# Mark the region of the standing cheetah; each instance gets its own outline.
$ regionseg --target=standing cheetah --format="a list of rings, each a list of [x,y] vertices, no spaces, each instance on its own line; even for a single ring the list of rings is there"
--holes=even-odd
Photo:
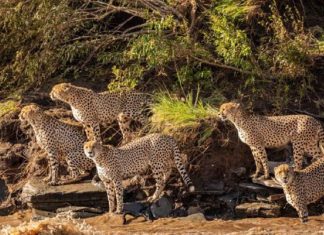
[[[54,100],[60,100],[70,105],[75,119],[83,124],[88,132],[87,134],[89,139],[93,138],[98,141],[101,141],[99,124],[110,123],[118,118],[118,114],[122,112],[123,114],[144,125],[147,121],[147,117],[145,116],[144,112],[150,102],[149,96],[147,94],[132,92],[127,92],[117,93],[107,92],[97,93],[91,90],[73,85],[69,83],[62,83],[54,86],[49,96]],[[126,132],[126,130],[122,130],[122,134]],[[120,125],[121,129],[124,125]]]
[[[122,180],[136,175],[145,173],[149,168],[152,170],[153,176],[156,182],[156,189],[153,195],[147,200],[150,202],[154,202],[159,199],[172,170],[172,168],[175,164],[186,185],[189,186],[189,190],[190,192],[194,191],[194,187],[184,167],[180,156],[180,152],[175,140],[171,137],[159,134],[151,134],[138,139],[118,148],[108,145],[103,145],[99,142],[93,141],[86,142],[84,145],[84,151],[87,156],[94,161],[100,178],[103,182],[107,191],[109,206],[109,212],[114,212],[116,208],[116,213],[121,213],[123,209],[123,195]],[[117,202],[117,210],[115,203],[115,198]]]
[[[39,107],[33,104],[24,107],[21,111],[19,117],[22,122],[28,122],[32,127],[35,133],[37,143],[41,148],[45,150],[49,157],[50,173],[46,181],[50,181],[50,185],[55,185],[74,182],[79,180],[89,174],[89,171],[95,167],[93,162],[85,156],[83,149],[83,144],[86,140],[86,136],[82,132],[81,128],[62,122],[48,115]],[[58,177],[58,172],[59,168],[58,159],[59,154],[65,156],[67,162],[70,175],[67,180],[63,182],[59,182]]]
[[[293,148],[293,156],[296,169],[302,169],[303,156],[306,154],[310,155],[316,159],[323,156],[320,145],[322,145],[324,140],[324,132],[320,123],[312,117],[305,115],[268,116],[249,115],[238,103],[231,102],[220,105],[219,115],[222,121],[227,119],[233,123],[238,131],[239,138],[250,147],[256,164],[256,172],[252,177],[257,177],[260,173],[263,166],[265,178],[269,178],[269,169],[266,148],[272,148],[281,147],[291,143]]]
[[[297,211],[300,218],[302,222],[307,222],[308,218],[308,212],[307,205],[317,201],[324,196],[324,159],[320,159],[309,166],[302,170],[295,170],[291,167],[286,164],[283,164],[275,168],[275,179],[282,185],[286,198],[287,202],[293,206]]]

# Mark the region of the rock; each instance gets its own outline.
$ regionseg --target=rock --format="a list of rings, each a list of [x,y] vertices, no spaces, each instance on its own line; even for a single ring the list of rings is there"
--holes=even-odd
[[[53,212],[55,212],[58,208],[70,206],[97,207],[103,208],[106,212],[108,205],[106,191],[95,186],[89,182],[83,182],[76,184],[72,184],[57,186],[50,186],[41,180],[36,178],[30,179],[23,188],[21,196],[23,202],[28,203],[26,204],[35,209]]]
[[[152,220],[154,219],[153,215],[151,211],[148,203],[134,202],[130,202],[128,203],[124,203],[124,211],[123,209],[124,216],[124,220],[123,224],[125,224],[127,223],[126,216],[129,215],[130,215],[136,218],[141,216],[145,218],[145,220]]]
[[[239,196],[239,193],[229,193],[231,194],[227,194],[223,196],[218,197],[218,200],[224,203],[230,208],[234,208],[236,203]]]
[[[3,201],[7,198],[8,194],[8,188],[6,184],[4,179],[0,179],[0,206],[2,201]]]
[[[274,168],[282,164],[287,164],[287,162],[280,162],[268,161],[269,171],[270,173],[274,174]]]
[[[251,183],[247,183],[243,182],[245,183],[239,183],[239,187],[243,189],[247,189],[246,190],[258,193],[265,193],[269,192],[269,189],[268,188],[257,184]]]
[[[214,181],[210,183],[206,186],[206,191],[220,191],[218,192],[224,191],[224,182],[222,181]]]
[[[0,142],[0,154],[1,158],[6,155],[6,154],[10,149],[12,147],[12,143],[8,142]]]
[[[8,203],[2,204],[1,203],[0,210],[0,216],[6,216],[13,213],[16,208],[14,204],[9,201]]]
[[[152,204],[150,207],[152,214],[154,217],[155,218],[159,218],[168,217],[170,214],[172,210],[172,204],[171,200],[164,196],[157,201],[157,202]]]
[[[204,211],[198,206],[190,206],[187,211],[188,215],[190,215],[198,213],[202,213]]]
[[[260,201],[269,202],[273,202],[278,201],[282,199],[285,199],[285,195],[283,194],[271,194],[273,195],[269,195],[268,197],[263,197],[259,195],[257,196],[257,200]]]
[[[275,217],[279,217],[280,215],[280,211],[281,207],[279,205],[271,204],[260,202],[254,202],[252,203],[247,203],[241,204],[236,206],[235,211],[237,216],[243,218],[263,217],[270,218]]]
[[[68,207],[58,208],[56,211],[56,213],[67,213],[72,212],[72,217],[75,218],[86,218],[90,217],[97,216],[104,213],[104,211],[100,209],[96,208],[87,207],[69,206]]]
[[[230,171],[239,177],[241,177],[245,175],[247,171],[245,167],[237,167],[239,168],[231,169]]]
[[[197,221],[206,221],[206,219],[203,213],[194,213],[196,214],[192,214],[185,217],[181,217],[182,220]]]
[[[281,185],[276,182],[275,180],[271,179],[265,179],[262,177],[258,177],[260,178],[252,178],[252,181],[253,183],[262,185],[273,188],[282,189]]]
[[[269,202],[272,202],[277,201],[283,199],[285,199],[285,194],[276,194],[268,196],[268,198],[267,198]]]

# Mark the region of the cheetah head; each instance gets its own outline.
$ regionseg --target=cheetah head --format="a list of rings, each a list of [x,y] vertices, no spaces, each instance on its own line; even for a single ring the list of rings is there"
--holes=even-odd
[[[51,89],[50,96],[52,100],[59,100],[68,103],[71,98],[72,95],[73,97],[73,88],[72,84],[68,83],[61,83],[56,85]]]
[[[233,102],[229,102],[221,105],[219,109],[219,117],[222,121],[229,120],[233,120],[234,118],[238,112],[239,111],[241,111],[241,105],[238,103]]]
[[[102,146],[101,143],[100,143],[96,141],[88,141],[84,143],[84,152],[87,157],[91,159],[92,159],[96,157],[96,155],[100,154],[102,150]]]
[[[35,118],[37,114],[43,110],[35,104],[30,104],[32,105],[28,105],[22,108],[20,114],[19,113],[19,118],[21,122],[29,122]]]
[[[275,179],[282,185],[290,184],[292,181],[294,177],[294,172],[293,167],[292,167],[287,164],[283,164],[276,167],[275,167],[274,171],[275,175]]]

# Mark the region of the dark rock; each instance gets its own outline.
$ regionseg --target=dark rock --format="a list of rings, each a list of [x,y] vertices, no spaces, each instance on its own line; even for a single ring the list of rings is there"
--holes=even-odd
[[[233,207],[235,206],[239,196],[239,193],[229,193],[231,194],[227,194],[223,196],[218,197],[218,200],[224,203],[229,207]]]
[[[170,199],[164,196],[157,201],[157,202],[152,204],[150,207],[152,213],[154,217],[155,218],[159,218],[168,217],[170,214],[172,210],[172,203]]]
[[[59,186],[50,186],[41,180],[36,178],[32,178],[24,187],[21,196],[22,200],[26,203],[33,208],[40,210],[55,212],[58,208],[62,207],[73,206],[97,207],[104,208],[106,211],[108,206],[106,191],[95,186],[89,182],[84,182],[76,184],[63,185]]]
[[[5,182],[5,180],[1,179],[0,180],[0,204],[1,206],[1,202],[5,200],[7,198],[8,194],[8,188]]]
[[[243,218],[247,218],[247,217],[251,218],[256,217],[267,217],[265,218],[279,217],[281,208],[279,205],[271,204],[260,202],[256,202],[252,203],[247,203],[241,204],[236,206],[235,211],[237,216]]]
[[[276,182],[275,180],[271,179],[265,179],[262,177],[258,177],[260,178],[253,178],[252,181],[253,183],[262,185],[273,188],[282,189],[281,185]]]
[[[246,190],[257,193],[263,193],[261,194],[268,193],[270,191],[267,187],[257,184],[253,183],[249,183],[243,182],[244,183],[239,183],[239,187]]]
[[[222,181],[214,181],[210,183],[206,186],[206,191],[220,191],[218,192],[224,191],[224,182]]]
[[[12,214],[16,208],[14,204],[10,202],[3,204],[1,204],[0,209],[0,216],[6,216]]]

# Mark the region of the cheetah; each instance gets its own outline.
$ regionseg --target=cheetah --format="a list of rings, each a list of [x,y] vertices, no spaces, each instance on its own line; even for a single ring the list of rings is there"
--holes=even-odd
[[[219,111],[219,116],[222,121],[228,120],[233,123],[238,131],[238,134],[241,141],[247,144],[250,148],[256,164],[256,173],[251,177],[256,178],[260,173],[263,167],[264,174],[264,178],[269,178],[269,169],[266,148],[275,148],[282,147],[290,143],[293,148],[293,158],[296,169],[302,169],[303,158],[305,154],[312,156],[315,160],[323,156],[323,150],[322,146],[324,139],[324,132],[320,122],[310,116],[304,115],[267,116],[250,115],[243,109],[239,103],[229,102],[221,105]]]
[[[145,113],[150,103],[150,98],[147,94],[134,92],[124,92],[120,93],[106,92],[97,93],[89,89],[73,85],[69,83],[62,83],[54,86],[50,94],[51,100],[60,100],[70,105],[74,118],[85,126],[87,132],[88,140],[93,138],[98,141],[101,141],[100,132],[100,124],[108,124],[117,119],[120,112],[136,121],[140,122],[143,126],[146,124],[147,120]],[[126,130],[120,130],[125,134]],[[119,125],[121,129],[124,125]]]
[[[308,212],[307,205],[317,201],[324,196],[324,159],[320,159],[309,166],[302,170],[296,170],[292,167],[287,164],[283,164],[279,166],[274,169],[275,175],[275,179],[283,188],[284,192],[287,202],[293,206],[296,210],[302,222],[308,222]]]
[[[185,169],[180,156],[180,152],[176,142],[173,138],[165,135],[157,134],[150,134],[133,141],[123,146],[118,148],[108,145],[103,145],[99,142],[93,140],[89,141],[84,144],[84,151],[87,157],[93,160],[95,163],[99,177],[104,184],[108,195],[109,212],[123,213],[123,195],[122,180],[136,175],[145,173],[149,168],[152,170],[153,176],[156,182],[156,188],[153,196],[148,198],[148,202],[152,203],[159,199],[172,170],[172,166],[175,165],[184,181],[185,185],[189,187],[189,191],[193,192],[195,189]],[[117,207],[116,209],[115,198],[117,203]]]
[[[75,182],[80,180],[89,174],[91,169],[95,167],[94,163],[84,155],[83,144],[86,140],[86,137],[81,128],[79,127],[62,122],[46,114],[39,106],[32,104],[27,106],[23,107],[19,115],[19,119],[23,122],[30,124],[35,134],[37,143],[48,155],[50,168],[50,175],[44,180],[49,182],[50,185],[56,185]],[[59,168],[58,159],[59,154],[66,157],[69,173],[70,174],[65,181],[58,182],[58,172]]]
[[[118,114],[117,119],[118,122],[122,133],[123,139],[121,143],[121,145],[131,142],[131,140],[133,140],[141,133],[135,132],[132,128],[132,119],[127,115],[126,115],[122,112]]]

